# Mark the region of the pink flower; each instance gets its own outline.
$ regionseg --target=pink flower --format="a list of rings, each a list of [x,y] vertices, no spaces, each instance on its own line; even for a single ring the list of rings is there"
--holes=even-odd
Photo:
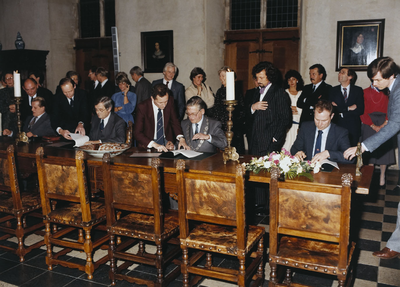
[[[279,165],[279,160],[275,160],[274,163],[275,165]]]

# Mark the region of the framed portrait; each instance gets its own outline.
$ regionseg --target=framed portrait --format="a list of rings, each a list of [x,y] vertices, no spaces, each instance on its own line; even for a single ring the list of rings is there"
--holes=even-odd
[[[337,44],[336,67],[336,71],[339,71],[342,67],[351,68],[357,71],[366,71],[369,64],[375,59],[383,56],[383,49],[384,29],[385,19],[378,19],[376,20],[341,21],[337,22]]]
[[[163,31],[141,32],[141,41],[142,65],[144,68],[144,72],[151,73],[158,73],[163,71],[164,65],[168,62],[173,62],[173,33],[172,29],[167,31]]]

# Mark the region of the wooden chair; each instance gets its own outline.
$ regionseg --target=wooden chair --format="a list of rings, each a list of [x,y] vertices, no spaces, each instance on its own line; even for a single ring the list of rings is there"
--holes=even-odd
[[[264,227],[246,226],[245,211],[244,178],[244,170],[241,165],[237,165],[235,174],[224,174],[214,175],[193,171],[185,171],[185,163],[182,159],[177,162],[177,180],[179,195],[179,207],[180,239],[182,251],[182,262],[183,286],[191,286],[197,283],[201,276],[205,276],[233,282],[241,286],[248,286],[251,279],[256,280],[253,286],[262,286],[264,281],[263,238],[265,231]],[[214,266],[212,260],[212,252],[226,256],[232,256],[238,259],[238,270]],[[206,255],[206,261],[204,267],[197,263]],[[189,274],[196,274],[191,280]],[[194,252],[189,257],[189,249]],[[189,228],[194,224],[195,228]]]
[[[269,286],[291,286],[291,268],[297,268],[337,276],[340,286],[345,286],[346,279],[350,279],[351,270],[349,267],[355,246],[355,242],[349,245],[349,237],[351,194],[350,186],[353,178],[350,174],[342,174],[342,188],[327,185],[321,186],[299,182],[286,182],[278,181],[279,171],[275,169],[271,172],[270,195],[269,262],[271,269]],[[281,285],[280,281],[277,270],[277,265],[282,265],[287,268],[286,277]],[[304,286],[306,285],[293,284],[293,286]]]
[[[18,244],[16,248],[8,245],[0,245],[0,249],[12,252],[19,256],[22,263],[26,254],[34,249],[44,245],[44,241],[42,240],[28,247],[24,244],[24,238],[26,235],[34,232],[40,235],[45,235],[41,230],[44,225],[42,220],[33,220],[31,224],[27,224],[26,216],[30,216],[42,219],[40,210],[41,206],[40,195],[37,191],[20,192],[14,149],[14,145],[10,145],[6,151],[0,151],[0,212],[2,216],[0,218],[0,231],[6,234],[0,236],[1,242],[11,237],[16,236],[18,240]]]
[[[133,123],[130,121],[129,120],[126,130],[126,144],[129,144],[131,147],[133,144]]]
[[[98,225],[106,219],[106,211],[103,203],[97,202],[90,202],[90,194],[87,187],[88,185],[85,172],[85,153],[82,151],[77,151],[75,159],[67,158],[45,158],[43,147],[39,147],[36,152],[36,156],[43,215],[45,224],[45,240],[47,247],[47,252],[46,263],[51,271],[53,265],[59,264],[66,267],[72,268],[76,268],[87,273],[89,279],[92,279],[94,270],[100,265],[108,261],[107,255],[93,263],[92,254],[95,249],[101,247],[104,249],[108,246],[102,246],[108,239],[108,235],[101,236],[95,241],[92,240],[91,230],[96,227],[105,233],[105,226]],[[74,249],[86,253],[86,264],[81,264],[63,260],[59,258]],[[78,230],[79,234],[77,240],[66,238],[67,234]],[[64,249],[56,253],[53,250],[53,245],[59,246]],[[53,233],[50,224],[57,224],[58,229]],[[53,199],[57,201],[55,208],[51,208]]]
[[[151,166],[140,166],[142,167],[114,165],[108,153],[103,156],[103,175],[105,191],[105,202],[107,210],[107,228],[110,238],[110,247],[109,251],[110,265],[109,275],[113,285],[117,284],[115,280],[125,280],[132,283],[143,284],[150,286],[166,286],[180,274],[180,261],[175,258],[181,254],[178,237],[179,230],[178,214],[174,212],[168,213],[163,210],[163,196],[167,197],[162,188],[162,176],[159,159],[152,159]],[[131,265],[135,262],[156,267],[158,276],[153,280],[120,274],[120,271]],[[156,254],[147,253],[144,246],[149,243],[156,246]],[[171,262],[178,266],[165,277],[166,265]],[[135,245],[139,247],[137,253],[125,252]],[[123,265],[117,268],[117,259],[127,261]],[[120,244],[116,245],[115,235],[123,238]],[[167,243],[172,244],[170,249],[166,251]],[[122,217],[118,216],[122,211]]]

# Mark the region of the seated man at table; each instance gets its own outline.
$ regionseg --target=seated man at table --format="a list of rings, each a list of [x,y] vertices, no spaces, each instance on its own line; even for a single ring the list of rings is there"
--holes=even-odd
[[[90,141],[85,144],[92,144],[106,142],[111,142],[124,143],[126,136],[126,125],[125,121],[112,111],[112,102],[111,98],[107,97],[102,97],[95,100],[95,108],[96,114],[92,116],[91,126],[91,130],[89,135]]]
[[[347,163],[352,163],[349,161],[344,159],[343,153],[350,145],[347,129],[338,126],[331,122],[334,115],[332,112],[333,108],[332,104],[326,100],[319,100],[314,108],[314,122],[306,122],[301,126],[296,139],[290,151],[292,155],[294,155],[300,160],[310,160],[313,162],[322,161],[326,159],[336,162]]]
[[[227,145],[227,141],[220,122],[206,116],[205,111],[207,107],[205,102],[198,96],[194,96],[187,101],[186,110],[188,118],[181,122],[181,126],[187,143],[192,150],[200,152],[204,152],[215,153],[217,149],[223,150]]]
[[[178,148],[190,149],[185,140],[178,118],[177,118],[174,106],[174,98],[169,96],[167,86],[163,84],[158,84],[153,87],[151,97],[138,104],[136,110],[136,115],[134,129],[133,133],[139,147],[155,148],[158,151],[162,151],[166,152],[170,149],[174,149],[174,143],[175,139],[179,141]]]

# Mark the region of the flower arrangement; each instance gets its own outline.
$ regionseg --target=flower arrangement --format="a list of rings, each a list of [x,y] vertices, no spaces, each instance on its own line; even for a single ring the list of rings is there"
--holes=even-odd
[[[310,172],[318,173],[320,169],[320,163],[312,163],[309,161],[299,161],[296,157],[291,155],[290,152],[283,148],[280,153],[276,152],[273,152],[266,156],[258,158],[254,158],[248,163],[243,163],[244,168],[257,174],[264,169],[269,172],[273,167],[278,167],[281,173],[283,173],[288,179],[292,179],[299,176],[304,176],[313,181],[313,177]]]

